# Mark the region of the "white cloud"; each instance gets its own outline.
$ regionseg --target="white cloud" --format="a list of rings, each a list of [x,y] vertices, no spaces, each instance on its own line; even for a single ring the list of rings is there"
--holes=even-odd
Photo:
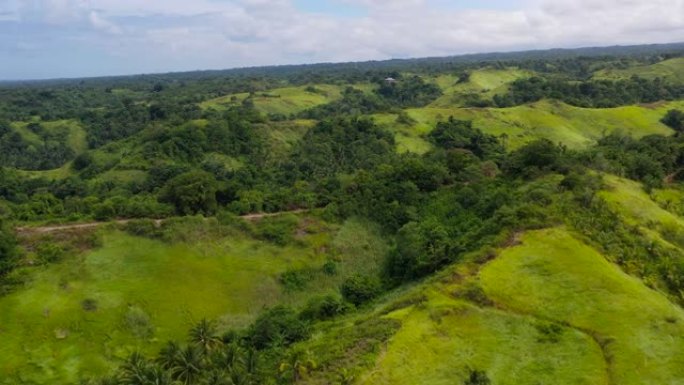
[[[653,0],[649,1],[623,0],[528,0],[518,3],[517,9],[471,7],[467,9],[440,6],[437,0],[334,0],[340,7],[351,6],[365,8],[365,14],[355,17],[338,17],[328,14],[311,14],[297,9],[291,0],[31,0],[0,0],[0,20],[29,20],[71,27],[75,25],[102,33],[83,38],[83,43],[134,63],[139,59],[141,70],[174,70],[321,61],[342,61],[442,55],[487,51],[570,46],[663,42],[684,40],[684,0]]]
[[[117,25],[103,18],[99,15],[97,11],[91,11],[89,15],[89,19],[90,23],[95,29],[111,34],[117,35],[122,33],[122,29]]]

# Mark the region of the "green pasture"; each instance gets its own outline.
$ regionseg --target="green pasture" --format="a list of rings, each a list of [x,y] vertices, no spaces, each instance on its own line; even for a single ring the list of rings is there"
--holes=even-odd
[[[245,326],[265,308],[277,304],[302,305],[310,296],[336,292],[341,281],[352,272],[377,269],[386,247],[377,230],[363,222],[352,220],[337,228],[302,218],[295,244],[279,246],[238,234],[224,238],[195,236],[196,242],[170,244],[111,231],[105,232],[102,248],[80,255],[72,255],[55,264],[28,269],[29,281],[14,293],[0,298],[0,384],[40,384],[73,383],[78,377],[105,373],[132,351],[138,349],[152,354],[168,339],[185,340],[188,329],[201,318],[218,319],[222,329]],[[279,281],[280,275],[287,270],[308,269],[318,272],[329,258],[335,258],[339,273],[333,277],[317,272],[303,291],[287,291]],[[87,303],[95,304],[95,309],[88,308]]]
[[[602,255],[561,228],[529,232],[523,235],[520,245],[504,250],[496,259],[485,267],[480,276],[485,293],[502,309],[565,325],[592,337],[601,347],[607,364],[609,384],[684,384],[684,310],[669,302],[663,294],[649,289],[639,280],[622,272],[617,266],[607,261]]]
[[[649,79],[662,78],[673,82],[680,83],[684,82],[684,58],[675,58],[656,63],[651,65],[646,65],[636,66],[625,69],[611,69],[601,70],[594,74],[594,79],[606,79],[613,80],[626,79],[635,76]]]
[[[342,88],[334,85],[316,84],[314,87],[315,92],[308,90],[308,86],[292,87],[280,88],[268,91],[254,93],[253,100],[256,109],[263,113],[278,114],[288,115],[297,113],[316,106],[328,103],[341,97]],[[200,104],[201,108],[206,109],[212,108],[221,110],[220,109],[241,103],[250,95],[247,93],[241,93],[222,97],[206,101]]]

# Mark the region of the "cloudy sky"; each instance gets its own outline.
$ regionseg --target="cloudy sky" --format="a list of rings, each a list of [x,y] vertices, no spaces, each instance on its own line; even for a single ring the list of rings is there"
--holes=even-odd
[[[229,68],[247,66],[451,55],[464,53],[621,44],[660,43],[684,41],[684,0],[348,0],[0,0],[0,79],[71,77]]]

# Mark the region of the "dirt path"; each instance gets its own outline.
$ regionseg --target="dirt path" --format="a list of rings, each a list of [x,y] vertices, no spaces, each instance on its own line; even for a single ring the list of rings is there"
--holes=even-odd
[[[87,229],[95,228],[104,225],[114,223],[123,225],[133,220],[131,219],[125,219],[106,222],[92,222],[76,224],[53,225],[49,226],[31,227],[19,227],[15,228],[15,231],[20,234],[44,234],[63,231]],[[309,210],[302,209],[297,210],[287,211],[273,213],[254,213],[240,216],[243,220],[253,221],[269,217],[273,217],[288,214],[297,214],[306,212]],[[155,219],[154,221],[157,226],[161,225],[165,221],[162,219]]]

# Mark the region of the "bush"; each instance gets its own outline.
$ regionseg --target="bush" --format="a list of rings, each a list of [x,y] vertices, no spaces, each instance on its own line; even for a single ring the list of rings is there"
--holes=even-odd
[[[65,254],[65,250],[60,246],[50,242],[39,244],[36,250],[36,253],[40,262],[43,263],[52,263],[57,262],[63,258]]]
[[[153,220],[147,219],[139,219],[137,220],[132,220],[128,222],[124,225],[124,230],[128,233],[135,236],[145,237],[152,238],[157,238],[161,237],[162,233],[160,227]]]
[[[300,317],[307,320],[326,320],[345,313],[351,310],[354,307],[340,298],[329,294],[328,296],[316,297],[310,300],[300,314]]]
[[[668,126],[678,132],[684,131],[684,111],[673,109],[668,111],[664,118],[660,121],[664,124]]]
[[[98,307],[96,299],[88,298],[84,300],[83,300],[81,304],[83,310],[88,312],[92,312],[96,311]]]
[[[333,276],[337,274],[338,268],[337,264],[334,260],[329,260],[323,265],[322,269],[325,274],[329,276]]]
[[[302,269],[289,270],[281,274],[279,279],[280,283],[284,286],[287,291],[299,291],[303,290],[307,287],[308,283],[312,281],[315,277],[317,270],[309,268]]]
[[[149,315],[143,310],[138,307],[131,306],[124,315],[124,325],[135,337],[146,339],[151,337],[154,333],[154,329],[151,323]]]
[[[342,295],[344,299],[357,306],[359,306],[370,301],[378,296],[381,292],[381,286],[378,278],[367,276],[362,276],[357,274],[345,280],[340,289]]]
[[[469,375],[464,384],[467,385],[490,385],[491,381],[487,375],[484,371],[475,370],[471,370]]]
[[[293,215],[283,215],[278,217],[268,218],[264,218],[257,223],[255,229],[257,237],[279,245],[285,245],[291,243],[294,239],[294,233],[299,221],[297,217]]]
[[[183,215],[202,214],[209,215],[216,211],[217,205],[216,194],[218,187],[217,181],[213,175],[202,171],[191,171],[177,176],[167,182],[159,198],[163,201],[174,205],[178,214]]]
[[[299,318],[295,311],[288,307],[282,306],[277,306],[268,310],[257,318],[248,330],[247,339],[251,345],[258,349],[263,349],[274,346],[288,345],[308,338],[310,334],[309,326],[306,322]]]

